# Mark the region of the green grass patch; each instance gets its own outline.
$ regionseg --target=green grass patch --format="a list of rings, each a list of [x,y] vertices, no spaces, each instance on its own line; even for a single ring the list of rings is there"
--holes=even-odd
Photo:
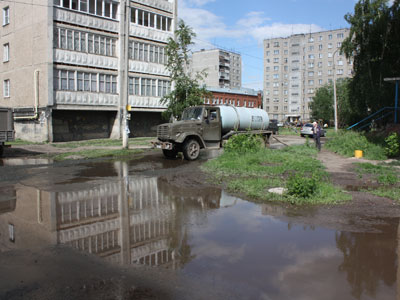
[[[330,140],[329,138],[325,144],[326,148],[332,151],[340,154],[344,156],[350,157],[354,156],[354,150],[362,150],[366,159],[375,160],[383,160],[388,158],[385,154],[385,149],[383,145],[377,142],[376,138],[374,143],[372,138],[370,139],[364,134],[352,131],[345,131],[341,130],[336,133],[331,131],[329,134]]]
[[[356,168],[354,169],[361,178],[364,174],[368,174],[372,175],[375,180],[380,184],[387,185],[394,185],[398,183],[399,179],[396,168],[392,166],[384,164],[375,165],[370,163],[355,163]]]
[[[278,134],[281,135],[291,135],[300,136],[300,127],[295,128],[287,127],[279,127],[279,131]]]
[[[106,158],[116,159],[127,158],[132,158],[132,155],[136,155],[143,152],[142,150],[134,149],[120,149],[116,150],[110,149],[94,149],[90,150],[86,150],[74,152],[68,152],[56,155],[52,157],[54,160],[58,161],[72,159],[85,159]]]
[[[119,139],[94,139],[92,140],[78,141],[62,143],[56,143],[51,145],[57,148],[68,148],[89,147],[110,147],[114,146],[116,147],[121,146],[122,148],[122,141]],[[131,145],[138,145],[136,146],[143,145],[141,146],[149,145],[150,147],[151,143],[149,143],[155,139],[153,138],[145,137],[143,138],[131,138],[128,140],[128,144]]]
[[[243,194],[254,199],[269,201],[285,201],[298,204],[330,204],[339,202],[349,200],[350,196],[333,187],[329,182],[329,177],[320,161],[316,160],[317,150],[313,147],[305,145],[288,147],[280,150],[274,150],[262,148],[255,152],[243,153],[239,155],[233,152],[226,152],[218,158],[209,161],[203,165],[202,169],[207,172],[213,175],[217,181],[226,183],[229,191]],[[292,195],[286,194],[282,196],[267,192],[269,188],[280,187],[287,187],[290,191],[290,186],[294,184],[289,182],[293,177],[297,177],[299,186],[310,178],[315,182],[315,186],[303,193],[297,194],[292,192]]]
[[[396,187],[392,188],[385,187],[381,187],[377,189],[370,189],[365,191],[378,196],[387,198],[400,202],[400,188]]]
[[[17,139],[11,142],[6,142],[6,145],[18,146],[19,145],[39,145],[46,144],[48,143],[44,143],[32,142],[19,139]]]

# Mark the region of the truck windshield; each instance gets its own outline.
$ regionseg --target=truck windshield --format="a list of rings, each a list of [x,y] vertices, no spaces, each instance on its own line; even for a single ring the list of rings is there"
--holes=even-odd
[[[203,108],[201,107],[192,107],[194,108],[189,108],[185,109],[182,115],[182,120],[201,120],[202,116]]]

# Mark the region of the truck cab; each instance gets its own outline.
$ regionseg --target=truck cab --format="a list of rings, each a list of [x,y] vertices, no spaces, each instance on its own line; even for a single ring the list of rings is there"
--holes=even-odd
[[[4,148],[6,147],[5,142],[8,142],[13,141],[15,136],[13,118],[13,113],[11,108],[8,108],[0,107],[0,158],[3,154]]]
[[[209,106],[194,106],[185,109],[180,120],[172,123],[162,124],[158,126],[157,131],[158,143],[156,143],[156,147],[162,149],[164,155],[168,158],[175,158],[178,152],[182,152],[186,160],[193,160],[197,159],[200,153],[200,149],[205,148],[220,148],[222,136],[221,135],[221,117],[219,107]]]

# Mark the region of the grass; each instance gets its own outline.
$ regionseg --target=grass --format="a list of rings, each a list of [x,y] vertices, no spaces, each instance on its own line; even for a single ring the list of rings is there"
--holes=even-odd
[[[7,145],[15,146],[22,145],[35,145],[48,144],[46,143],[32,142],[19,139],[15,139],[14,141],[10,142],[6,142]]]
[[[356,171],[360,176],[361,177],[365,174],[369,174],[373,176],[373,177],[377,182],[377,183],[385,185],[395,185],[400,182],[396,169],[392,166],[384,164],[376,165],[369,163],[356,163]]]
[[[203,170],[213,175],[215,180],[226,184],[229,191],[239,193],[256,200],[271,201],[284,201],[299,204],[330,204],[340,202],[351,199],[350,195],[344,193],[339,190],[329,183],[328,173],[324,169],[323,165],[316,158],[317,152],[315,148],[304,145],[288,147],[280,150],[274,150],[261,148],[257,152],[238,155],[234,153],[226,152],[216,159],[209,161],[202,166]],[[278,195],[267,192],[269,188],[280,187],[286,187],[289,178],[295,174],[299,174],[305,177],[313,177],[317,179],[317,187],[315,193],[306,198],[285,195]]]
[[[377,189],[369,189],[365,191],[368,192],[377,196],[384,197],[400,202],[400,188],[397,187],[393,188],[381,187]]]
[[[330,150],[344,156],[350,157],[354,156],[354,150],[363,150],[364,158],[372,160],[383,160],[387,159],[384,148],[379,139],[370,139],[364,134],[352,131],[346,131],[342,130],[337,133],[333,132],[329,132],[329,138],[325,144],[325,147]]]
[[[113,149],[93,149],[89,150],[85,150],[74,152],[69,152],[58,154],[51,157],[55,160],[58,161],[70,159],[85,159],[106,158],[117,159],[127,158],[131,158],[132,155],[135,155],[143,152],[143,150],[133,149],[135,150],[129,149],[121,149],[117,150]]]
[[[300,127],[295,128],[287,127],[279,127],[279,131],[278,134],[281,135],[291,135],[300,136]]]

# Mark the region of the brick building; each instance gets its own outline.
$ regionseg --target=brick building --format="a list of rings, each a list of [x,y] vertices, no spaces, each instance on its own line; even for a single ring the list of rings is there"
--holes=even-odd
[[[213,96],[212,99],[206,99],[204,104],[215,105],[223,105],[225,104],[240,107],[258,108],[262,108],[263,99],[261,91],[256,91],[252,89],[248,89],[244,88],[240,89],[215,88],[214,88],[208,87],[207,90],[211,92]]]

